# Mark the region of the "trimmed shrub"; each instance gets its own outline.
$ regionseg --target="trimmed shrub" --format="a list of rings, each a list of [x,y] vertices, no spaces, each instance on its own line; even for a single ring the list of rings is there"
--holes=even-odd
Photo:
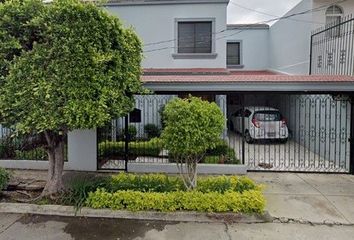
[[[163,145],[161,140],[157,138],[153,138],[148,141],[129,142],[129,154],[135,156],[151,156],[158,157],[163,148]],[[118,156],[124,156],[125,152],[125,143],[124,141],[114,142],[110,141],[100,142],[98,147],[99,151],[99,156],[105,158],[113,157]]]
[[[10,177],[10,176],[9,172],[5,169],[0,167],[0,191],[6,188],[8,184]]]
[[[121,173],[112,177],[110,183],[109,188],[108,186],[109,191],[114,192],[120,190],[133,190],[145,192],[168,192],[175,191],[184,190],[184,186],[182,181],[178,178],[174,177],[170,177],[166,175],[160,174],[145,174],[141,175]]]
[[[154,192],[124,191],[118,191],[114,193],[110,193],[103,189],[97,189],[96,191],[90,193],[86,202],[87,206],[94,208],[108,208],[116,210],[126,209],[132,211],[144,211],[153,210],[166,212],[180,210],[206,212],[226,212],[231,211],[237,213],[263,213],[265,205],[265,199],[261,192],[257,190],[251,190],[240,193],[232,191],[228,191],[223,194],[216,192],[211,192],[205,193],[198,191],[194,191],[180,192],[182,191],[163,193]]]
[[[133,174],[121,173],[111,177],[109,183],[106,188],[110,192],[115,192],[121,190],[131,190],[145,192],[161,192],[184,191],[186,190],[184,185],[181,179],[177,177],[173,176],[169,176],[162,174],[145,174],[139,175]],[[235,191],[242,193],[243,191],[250,190],[262,190],[259,186],[254,183],[254,181],[246,177],[228,176],[219,176],[215,177],[200,177],[198,182],[197,190],[201,192],[218,192],[222,193],[230,190]]]
[[[160,137],[161,132],[159,128],[154,124],[146,124],[144,127],[144,131],[146,134],[148,138],[149,139],[157,137]]]

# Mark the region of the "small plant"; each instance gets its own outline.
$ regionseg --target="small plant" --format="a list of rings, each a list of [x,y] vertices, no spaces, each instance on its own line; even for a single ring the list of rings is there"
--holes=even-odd
[[[149,139],[157,137],[159,137],[161,133],[160,129],[154,124],[146,124],[144,127],[144,131],[146,134],[148,138]]]
[[[161,140],[157,138],[154,138],[147,141],[129,142],[129,154],[133,156],[151,156],[158,157],[161,151],[162,151],[163,145]],[[110,141],[100,142],[98,147],[99,151],[99,157],[102,158],[107,158],[111,157],[124,156],[125,152],[125,143],[124,141],[114,142]]]
[[[176,163],[186,188],[193,189],[197,187],[197,163],[202,160],[209,149],[214,149],[217,145],[215,139],[219,138],[225,126],[225,119],[221,110],[215,103],[210,103],[199,98],[189,96],[191,97],[184,99],[176,98],[168,103],[165,107],[163,114],[165,127],[162,134],[162,138],[165,146]]]
[[[0,168],[0,191],[6,188],[10,179],[10,175],[8,171],[6,169],[2,168]]]
[[[76,177],[71,180],[68,185],[67,189],[63,194],[61,200],[63,204],[76,206],[75,207],[77,211],[78,210],[83,207],[86,200],[89,194],[89,192],[93,192],[94,191],[98,188],[103,188],[107,187],[108,182],[108,178],[102,177],[88,176],[86,177]]]

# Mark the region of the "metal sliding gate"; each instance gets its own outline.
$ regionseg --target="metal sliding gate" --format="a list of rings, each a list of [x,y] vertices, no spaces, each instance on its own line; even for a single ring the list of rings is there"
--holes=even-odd
[[[216,150],[210,150],[201,163],[218,164],[246,164],[250,170],[259,171],[329,172],[350,172],[350,164],[352,143],[350,143],[353,121],[351,117],[352,113],[351,98],[345,95],[317,94],[276,94],[258,93],[250,94],[242,93],[224,94],[222,98],[217,98],[214,93],[210,93],[209,101],[214,101],[222,108],[227,120],[227,127],[221,137],[225,144]],[[164,164],[173,163],[163,145],[160,136],[163,126],[161,119],[164,105],[176,95],[149,95],[145,96],[136,96],[136,107],[127,117],[111,121],[106,127],[98,130],[98,169],[121,170],[127,170],[128,164]]]
[[[351,112],[351,104],[349,96],[320,94],[312,95],[264,94],[243,95],[229,96],[230,100],[228,104],[229,126],[229,144],[236,150],[236,154],[240,156],[245,164],[247,164],[250,170],[273,171],[318,172],[350,172],[350,160]]]

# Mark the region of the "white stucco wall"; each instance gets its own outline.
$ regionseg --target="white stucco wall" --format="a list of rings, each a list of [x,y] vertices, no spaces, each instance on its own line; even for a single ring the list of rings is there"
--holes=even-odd
[[[265,70],[269,68],[269,29],[233,29],[226,31],[223,35],[227,41],[241,41],[241,64],[244,67],[239,70]]]
[[[290,18],[293,20],[285,19],[280,20],[271,26],[269,34],[269,42],[270,40],[269,49],[270,53],[269,57],[270,61],[270,69],[291,74],[308,74],[309,70],[310,35],[313,28],[312,19],[312,14],[310,13]],[[312,0],[304,0],[286,14],[286,16],[289,15],[307,10],[312,9]]]
[[[143,63],[143,68],[225,68],[225,54],[226,50],[225,43],[225,39],[216,40],[215,48],[216,58],[212,59],[175,59],[171,56],[175,51],[175,40],[176,36],[175,27],[175,22],[177,18],[204,19],[215,18],[215,31],[216,33],[222,30],[226,29],[226,3],[202,3],[198,4],[192,4],[138,5],[125,6],[121,5],[107,5],[105,7],[109,13],[118,17],[122,20],[125,26],[132,26],[145,44],[153,43],[161,41],[174,40],[156,45],[145,46],[143,50],[149,51],[161,48],[167,48],[161,50],[144,53],[145,57]],[[215,38],[218,38],[218,34],[215,34]]]

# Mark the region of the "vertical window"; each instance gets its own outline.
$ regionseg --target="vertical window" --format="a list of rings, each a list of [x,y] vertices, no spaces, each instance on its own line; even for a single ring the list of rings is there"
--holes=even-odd
[[[241,65],[240,48],[240,42],[228,42],[227,45],[227,66],[240,65]]]
[[[212,21],[207,21],[205,22],[178,22],[178,53],[212,53]]]
[[[328,7],[325,14],[326,14],[326,25],[329,27],[334,26],[340,23],[343,15],[343,12],[342,8],[336,5],[335,5]],[[328,31],[327,36],[330,37],[336,37],[340,36],[340,26],[336,26]]]

